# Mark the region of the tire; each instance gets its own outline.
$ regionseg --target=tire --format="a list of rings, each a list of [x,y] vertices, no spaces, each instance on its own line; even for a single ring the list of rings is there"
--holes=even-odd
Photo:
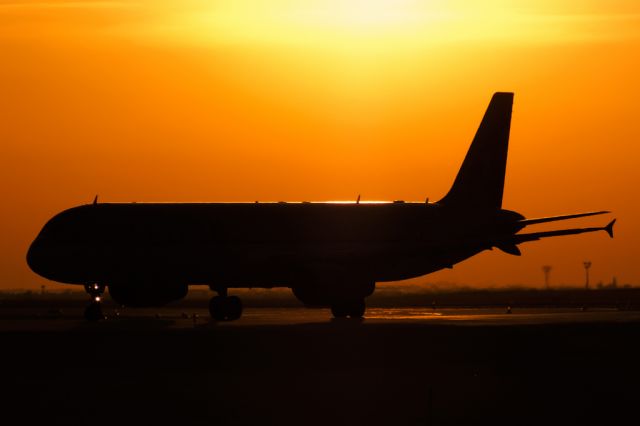
[[[101,303],[94,302],[89,304],[86,308],[84,312],[84,318],[88,321],[92,322],[96,322],[105,319],[104,315],[102,311]]]
[[[351,300],[338,302],[333,304],[331,308],[332,313],[335,318],[343,318],[347,317],[354,318],[360,318],[364,317],[366,307],[364,299],[357,299]]]
[[[228,296],[225,301],[226,307],[226,314],[227,320],[236,320],[241,317],[243,308],[242,303],[240,298],[236,296]]]
[[[217,321],[236,320],[240,318],[242,314],[242,303],[239,297],[235,296],[226,297],[216,296],[211,299],[209,305],[209,310],[211,317]]]
[[[349,314],[348,306],[347,304],[343,302],[338,302],[340,303],[335,303],[331,305],[331,310],[334,317],[335,318],[346,318]]]
[[[349,317],[352,318],[363,318],[366,310],[366,305],[364,299],[359,299],[361,300],[355,300],[350,302],[349,305]]]
[[[222,321],[226,319],[225,298],[220,296],[215,296],[210,299],[209,306],[209,311],[210,315],[214,320],[218,321]]]

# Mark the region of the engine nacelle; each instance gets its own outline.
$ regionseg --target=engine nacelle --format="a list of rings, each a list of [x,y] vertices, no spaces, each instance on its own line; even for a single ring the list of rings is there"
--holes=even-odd
[[[305,306],[310,307],[329,307],[331,304],[331,299],[330,295],[325,292],[320,292],[308,286],[295,286],[297,287],[292,287],[292,291],[295,297],[302,302]]]
[[[186,296],[188,292],[188,286],[185,284],[171,284],[158,283],[154,284],[127,284],[109,285],[109,294],[114,301],[121,305],[129,307],[151,307],[162,306],[174,301],[180,300]]]
[[[307,307],[330,307],[337,301],[352,299],[360,299],[370,296],[375,291],[375,284],[372,280],[362,282],[354,282],[322,283],[318,282],[292,287],[293,294]]]

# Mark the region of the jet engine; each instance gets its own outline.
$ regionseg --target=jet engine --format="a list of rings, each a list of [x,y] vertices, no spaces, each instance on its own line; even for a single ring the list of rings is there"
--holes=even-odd
[[[170,284],[158,283],[154,285],[148,284],[132,284],[128,285],[120,284],[108,286],[111,298],[118,304],[129,307],[152,307],[165,305],[171,302],[179,300],[185,297],[188,292],[188,286],[185,284]]]
[[[327,307],[331,306],[337,301],[355,299],[363,299],[371,295],[375,289],[375,283],[372,281],[344,281],[336,283],[315,283],[315,285],[298,285],[291,288],[294,295],[299,300],[307,307]]]
[[[332,299],[330,295],[326,292],[320,292],[314,289],[307,286],[295,286],[297,287],[292,287],[292,291],[295,297],[302,302],[305,306],[310,307],[327,307],[331,305]]]

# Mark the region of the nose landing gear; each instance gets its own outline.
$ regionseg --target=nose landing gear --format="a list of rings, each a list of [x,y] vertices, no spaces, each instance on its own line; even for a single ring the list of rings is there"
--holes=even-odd
[[[211,288],[219,294],[211,298],[209,304],[209,311],[212,318],[218,321],[230,321],[239,319],[242,314],[242,303],[240,298],[236,296],[227,296],[227,288]]]
[[[336,302],[331,305],[331,309],[332,313],[335,318],[343,318],[348,317],[352,318],[357,319],[364,317],[366,307],[364,298],[358,298],[356,299]]]
[[[95,283],[90,284],[85,284],[85,291],[91,296],[91,301],[84,311],[84,318],[88,321],[92,322],[96,322],[105,318],[105,317],[102,311],[101,299],[101,295],[104,293],[105,287],[103,284]]]

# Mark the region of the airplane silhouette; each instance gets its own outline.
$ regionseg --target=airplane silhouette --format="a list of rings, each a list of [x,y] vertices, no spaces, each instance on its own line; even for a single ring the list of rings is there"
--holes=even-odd
[[[89,321],[103,318],[100,299],[107,286],[111,297],[119,304],[136,307],[161,305],[184,298],[190,285],[207,285],[218,294],[209,303],[210,315],[217,320],[233,320],[241,317],[242,304],[238,296],[228,296],[228,289],[288,287],[305,306],[329,306],[335,317],[362,317],[365,312],[365,298],[374,292],[376,282],[397,281],[421,276],[453,265],[481,252],[495,247],[509,254],[520,255],[519,244],[550,237],[605,230],[612,238],[615,219],[605,226],[518,234],[528,225],[609,213],[603,211],[530,219],[502,207],[503,191],[513,99],[513,93],[494,94],[450,191],[438,202],[409,202],[367,203],[358,201],[350,203],[99,203],[96,198],[93,203],[65,210],[48,221],[28,250],[27,263],[34,272],[51,280],[84,286],[92,300],[84,314]]]

